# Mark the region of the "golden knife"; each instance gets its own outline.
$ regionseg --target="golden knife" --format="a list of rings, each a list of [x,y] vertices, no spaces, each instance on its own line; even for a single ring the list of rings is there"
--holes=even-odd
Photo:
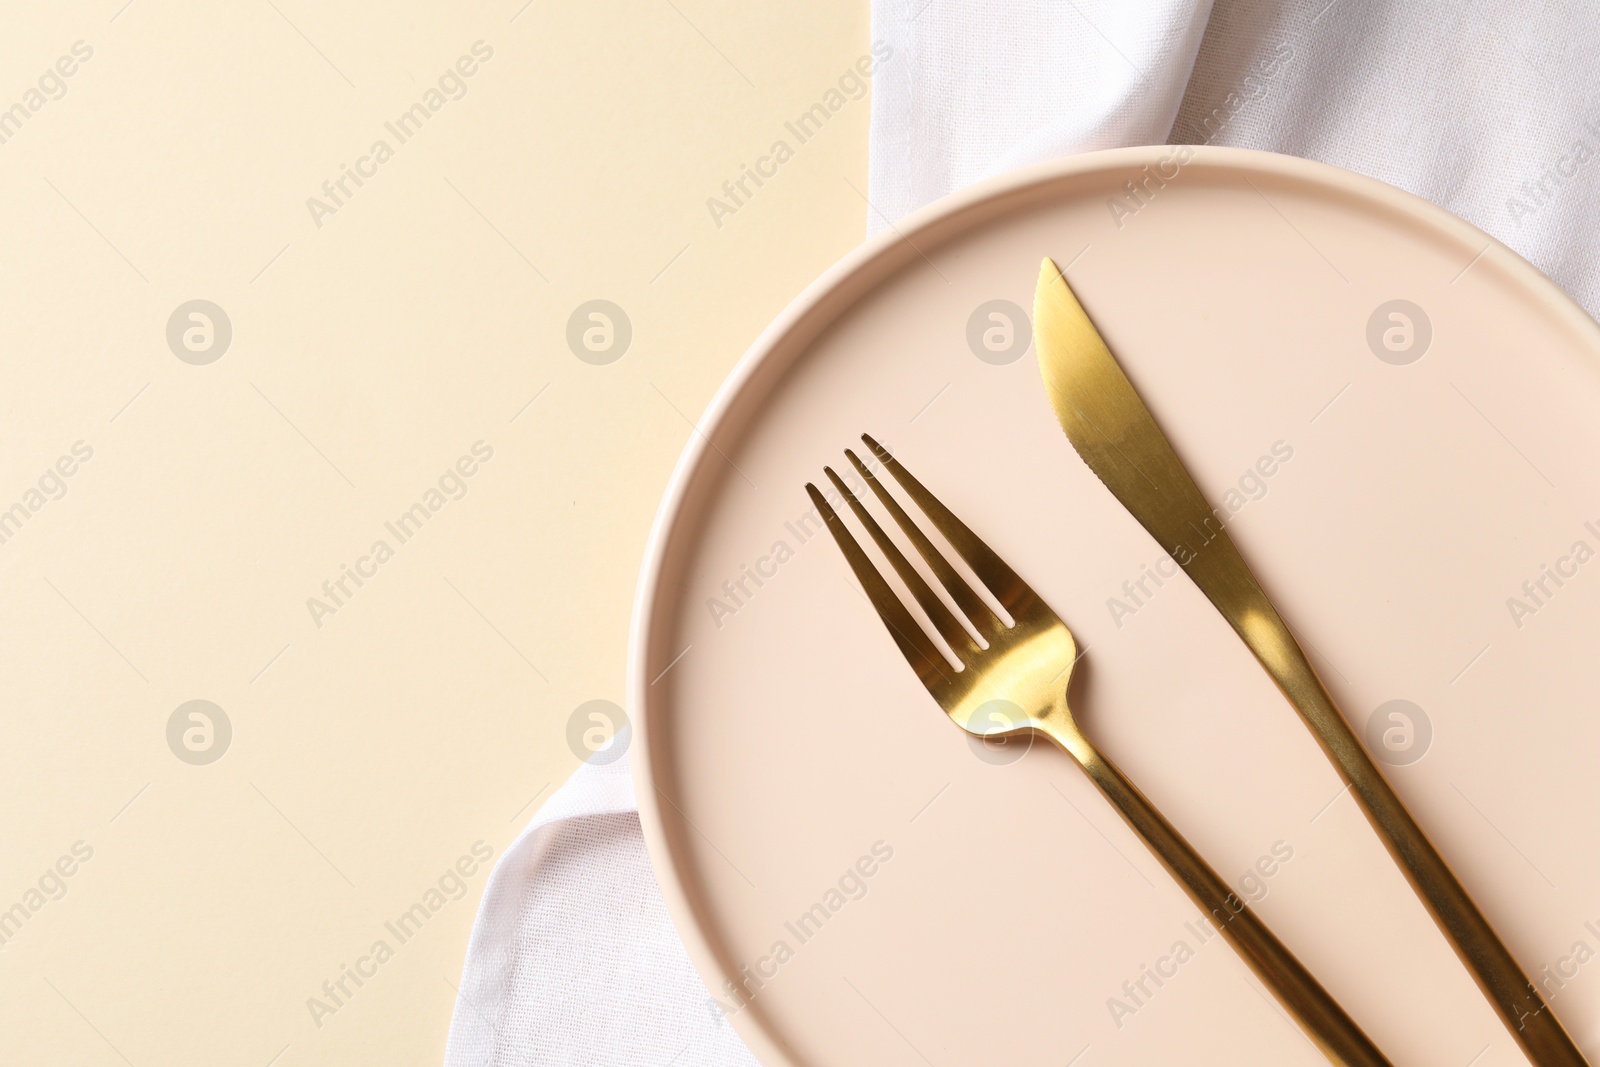
[[[1034,303],[1035,346],[1048,397],[1072,446],[1106,486],[1187,573],[1241,637],[1308,726],[1437,923],[1527,1056],[1539,1067],[1586,1067],[1586,1060],[1466,891],[1359,743],[1294,638],[1053,261],[1047,258],[1042,265]]]

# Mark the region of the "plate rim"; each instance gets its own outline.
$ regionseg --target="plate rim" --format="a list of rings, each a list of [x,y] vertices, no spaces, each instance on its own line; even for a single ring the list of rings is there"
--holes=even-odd
[[[982,223],[989,215],[1003,215],[1007,199],[1028,197],[1042,187],[1099,172],[1124,174],[1155,163],[1187,146],[1195,155],[1182,166],[1258,174],[1321,187],[1410,216],[1439,234],[1473,242],[1506,254],[1510,261],[1499,265],[1566,327],[1589,335],[1590,344],[1600,352],[1600,326],[1575,299],[1513,248],[1441,206],[1381,180],[1323,162],[1255,149],[1199,145],[1142,145],[1080,153],[1009,171],[946,195],[866,238],[812,281],[758,334],[714,393],[672,471],[651,526],[635,588],[625,668],[625,698],[632,737],[628,756],[641,828],[654,873],[673,924],[699,977],[713,996],[718,987],[710,979],[727,977],[673,847],[657,794],[654,718],[664,697],[653,697],[649,663],[666,663],[672,652],[657,660],[654,637],[678,600],[662,583],[673,534],[684,518],[690,495],[709,458],[721,455],[712,441],[735,418],[760,374],[787,369],[774,355],[792,336],[844,295],[848,308],[872,291],[878,279]],[[797,1059],[753,1005],[736,1013],[729,1022],[763,1067],[817,1067]],[[790,363],[804,355],[809,338],[788,355]],[[911,239],[937,231],[936,239],[924,246]],[[817,332],[839,315],[836,309]]]

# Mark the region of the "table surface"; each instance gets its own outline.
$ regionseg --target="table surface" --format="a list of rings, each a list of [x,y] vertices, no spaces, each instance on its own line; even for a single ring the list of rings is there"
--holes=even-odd
[[[0,1057],[18,1063],[440,1064],[471,923],[492,861],[577,763],[568,721],[587,700],[622,701],[628,611],[647,530],[671,467],[718,383],[767,320],[863,234],[868,99],[854,99],[735,199],[727,193],[869,48],[866,5],[835,2],[784,9],[674,0],[659,4],[468,3],[458,13],[407,0],[376,13],[279,0],[214,10],[115,0],[83,9],[29,8],[0,40],[0,165],[4,226],[0,447],[0,693],[8,722],[0,765],[6,851],[0,859],[0,995],[9,1004]],[[632,339],[614,362],[580,359],[567,340],[575,310],[600,298],[623,310]]]

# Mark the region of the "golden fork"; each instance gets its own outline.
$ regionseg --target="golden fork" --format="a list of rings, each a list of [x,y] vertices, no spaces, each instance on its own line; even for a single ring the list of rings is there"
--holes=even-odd
[[[1332,997],[1123,773],[1085,737],[1068,706],[1067,688],[1078,651],[1068,628],[1019,576],[869,435],[862,440],[1011,618],[1009,625],[975,592],[894,497],[851,449],[846,456],[946,589],[978,637],[969,632],[831,467],[823,470],[962,666],[956,670],[875,566],[823,494],[810,482],[805,487],[894,641],[931,695],[959,727],[984,738],[1033,731],[1042,733],[1068,752],[1331,1062],[1352,1067],[1388,1065],[1386,1058]]]

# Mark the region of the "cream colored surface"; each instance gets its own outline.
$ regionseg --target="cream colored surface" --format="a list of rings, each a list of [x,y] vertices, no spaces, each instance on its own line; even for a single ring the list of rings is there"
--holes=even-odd
[[[718,228],[705,201],[756,159],[868,49],[865,7],[850,2],[759,9],[682,0],[638,4],[476,3],[457,13],[415,2],[370,9],[263,0],[227,7],[119,1],[11,15],[0,44],[0,110],[11,106],[79,40],[94,53],[0,148],[6,255],[0,258],[0,509],[12,506],[79,440],[94,453],[0,548],[3,852],[0,910],[23,904],[60,857],[93,850],[0,948],[0,1060],[14,1064],[439,1064],[464,947],[487,867],[478,865],[405,944],[387,929],[481,840],[497,857],[534,808],[578,763],[565,738],[569,714],[584,700],[622,700],[627,615],[646,532],[670,469],[708,397],[761,326],[862,233],[867,101],[852,100]],[[608,367],[579,361],[564,340],[569,313],[593,297],[621,304],[634,327],[630,350]],[[216,302],[232,322],[231,347],[208,366],[180,361],[164,336],[173,309],[194,298]],[[183,763],[167,745],[168,716],[191,699],[214,701],[233,724],[229,750],[209,766]],[[481,440],[494,454],[405,545],[384,529]],[[406,144],[385,129],[480,40],[494,52]],[[306,603],[381,538],[395,554],[317,626]],[[382,138],[394,154],[318,224],[306,203]],[[394,953],[317,1024],[306,1002],[384,939]]]

